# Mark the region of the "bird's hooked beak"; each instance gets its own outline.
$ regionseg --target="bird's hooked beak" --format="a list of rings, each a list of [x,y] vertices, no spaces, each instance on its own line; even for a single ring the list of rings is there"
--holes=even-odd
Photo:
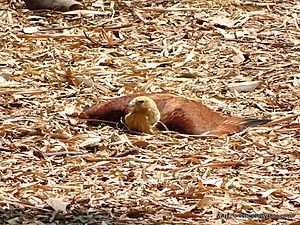
[[[135,106],[135,102],[136,101],[132,100],[128,103],[129,108],[130,106],[131,108]]]
[[[129,108],[130,107],[141,107],[145,102],[145,100],[141,98],[142,99],[138,98],[136,98],[132,100],[128,103]]]

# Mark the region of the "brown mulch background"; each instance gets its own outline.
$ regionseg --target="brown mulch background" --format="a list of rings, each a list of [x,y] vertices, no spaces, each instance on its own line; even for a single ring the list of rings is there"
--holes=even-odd
[[[300,86],[300,2],[285,0],[262,1],[195,1],[191,0],[171,1],[156,0],[150,1],[81,1],[86,7],[86,12],[58,12],[46,10],[29,11],[20,0],[6,1],[0,2],[0,174],[0,222],[6,224],[252,224],[300,224],[300,177],[299,173],[300,157]],[[67,115],[86,106],[122,95],[140,91],[153,92],[167,91],[191,98],[201,99],[206,105],[222,113],[241,117],[260,118],[273,118],[275,122],[230,136],[199,138],[166,134],[148,135],[133,134],[121,128],[106,125],[90,126]],[[228,90],[231,84],[256,80],[258,85],[254,91],[237,92]],[[267,218],[257,218],[259,214]]]

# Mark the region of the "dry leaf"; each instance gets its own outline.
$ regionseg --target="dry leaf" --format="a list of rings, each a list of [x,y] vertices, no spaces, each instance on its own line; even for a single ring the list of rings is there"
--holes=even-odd
[[[204,198],[200,200],[197,204],[197,207],[198,209],[203,208],[211,204],[212,203],[212,199],[210,198],[204,197]]]
[[[82,140],[83,140],[81,144],[80,143],[80,147],[91,147],[96,145],[100,143],[102,139],[101,136],[93,135],[91,135],[91,136],[83,138]]]
[[[267,197],[273,193],[274,192],[278,190],[276,189],[270,189],[266,191],[261,193],[261,194],[263,198]]]
[[[23,30],[24,33],[27,34],[32,34],[38,32],[38,28],[36,27],[24,27]]]
[[[58,198],[50,198],[46,200],[47,204],[53,208],[54,210],[64,212],[62,213],[67,213],[67,206],[71,203],[64,202],[62,199]]]
[[[202,216],[200,215],[198,215],[191,212],[186,212],[184,213],[175,213],[174,215],[179,218],[197,218]]]
[[[72,11],[64,12],[65,15],[75,15],[82,16],[80,15],[85,16],[92,16],[99,15],[97,16],[103,15],[101,16],[108,15],[111,13],[109,12],[94,11],[90,10],[74,10]]]
[[[235,55],[230,59],[234,62],[232,63],[239,64],[245,61],[245,57],[243,52],[237,48],[233,47],[235,48],[232,48],[235,54]]]
[[[258,81],[250,81],[248,82],[232,83],[228,85],[228,90],[231,92],[236,92],[234,91],[241,92],[251,92],[255,90],[259,85],[262,82]]]

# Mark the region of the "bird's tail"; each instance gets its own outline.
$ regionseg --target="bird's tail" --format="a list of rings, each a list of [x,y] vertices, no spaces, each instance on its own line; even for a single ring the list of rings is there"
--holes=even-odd
[[[246,127],[244,128],[251,127],[252,127],[260,125],[265,124],[272,121],[272,119],[247,119],[244,125]]]

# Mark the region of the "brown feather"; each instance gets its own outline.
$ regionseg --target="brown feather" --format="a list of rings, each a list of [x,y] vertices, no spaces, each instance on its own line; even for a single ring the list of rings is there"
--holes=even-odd
[[[201,101],[188,99],[169,93],[139,93],[135,94],[132,94],[117,98],[104,103],[97,104],[85,110],[77,116],[80,118],[86,118],[104,120],[116,122],[120,122],[123,117],[130,112],[128,105],[129,101],[138,96],[146,96],[152,98],[156,103],[161,115],[160,121],[166,125],[169,130],[176,131],[181,133],[197,135],[207,132],[208,134],[217,135],[230,134],[242,131],[244,129],[250,126],[254,126],[266,123],[270,121],[269,119],[258,119],[240,118],[223,115],[205,106]]]

